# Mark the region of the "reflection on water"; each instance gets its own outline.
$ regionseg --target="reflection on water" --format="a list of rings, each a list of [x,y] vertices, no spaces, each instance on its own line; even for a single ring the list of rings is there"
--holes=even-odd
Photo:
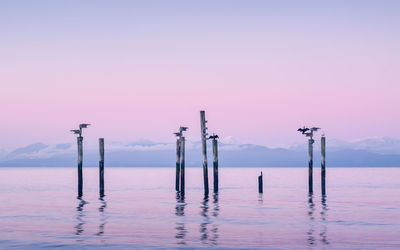
[[[85,216],[84,206],[88,203],[82,199],[83,198],[79,198],[81,197],[77,198],[79,201],[79,203],[77,207],[76,208],[77,214],[76,218],[78,222],[78,223],[75,227],[76,230],[75,235],[81,235],[84,231],[83,225],[84,226],[86,222],[84,218]]]
[[[263,193],[259,193],[258,196],[258,200],[259,204],[263,204]]]
[[[220,209],[218,201],[218,193],[215,193],[213,196],[213,217],[216,219],[218,217]],[[217,241],[219,236],[218,233],[218,225],[216,221],[214,221],[214,223],[212,225],[212,237],[211,242],[214,244],[212,245],[217,245]]]
[[[213,204],[212,217],[209,216],[209,197],[205,196],[201,204],[200,209],[201,207],[201,212],[200,214],[203,218],[201,223],[200,224],[200,241],[204,244],[216,246],[217,245],[218,235],[218,226],[215,220],[218,217],[220,208],[219,207],[218,198],[218,194],[214,192],[213,199]]]
[[[309,223],[309,227],[310,227],[307,233],[307,241],[310,246],[313,246],[315,243],[314,230],[315,232],[314,226],[315,228],[314,221],[314,217],[315,205],[313,201],[313,195],[311,194],[309,194],[308,201],[308,216],[310,221]]]
[[[176,222],[176,226],[175,228],[177,231],[175,238],[178,239],[178,243],[176,244],[182,245],[186,245],[185,238],[187,231],[185,228],[184,218],[181,218],[181,221]],[[176,199],[175,215],[179,217],[184,217],[185,215],[185,208],[186,204],[183,196],[181,198],[178,192]]]
[[[327,217],[327,213],[328,209],[326,201],[326,195],[323,195],[321,200],[322,210],[320,214],[321,214],[321,219],[323,223],[322,224],[322,230],[320,234],[321,238],[321,242],[326,245],[330,244],[327,238],[327,234],[328,230],[326,222]]]
[[[268,192],[260,195],[254,189],[254,169],[228,168],[223,171],[224,180],[220,194],[204,198],[203,188],[202,169],[193,168],[188,171],[190,185],[184,199],[177,197],[171,180],[165,177],[173,174],[175,169],[161,168],[110,168],[109,185],[111,195],[99,200],[98,191],[98,168],[88,169],[85,196],[81,199],[75,199],[76,169],[33,168],[23,169],[0,168],[0,249],[32,249],[45,248],[76,249],[88,248],[93,249],[138,249],[206,248],[217,247],[229,249],[235,248],[307,249],[399,249],[400,243],[400,222],[394,218],[400,218],[400,200],[392,197],[400,197],[400,184],[394,177],[400,175],[400,169],[332,169],[331,173],[336,183],[329,191],[329,196],[322,197],[318,191],[312,196],[305,195],[307,184],[304,178],[305,169],[268,169],[271,176]]]
[[[310,227],[307,233],[307,242],[309,246],[313,246],[316,244],[316,240],[314,234],[316,230],[316,225],[320,223],[320,229],[319,236],[321,237],[320,241],[325,245],[329,245],[328,236],[328,230],[326,222],[328,209],[326,201],[326,196],[322,196],[321,201],[321,210],[320,214],[321,216],[320,221],[316,221],[315,218],[314,214],[315,210],[315,204],[313,201],[313,195],[309,193],[308,202],[308,209],[309,227]]]
[[[104,233],[104,229],[106,222],[107,217],[106,216],[104,213],[105,208],[107,207],[107,203],[102,196],[102,197],[99,198],[101,205],[98,210],[100,213],[100,219],[99,230],[97,234],[96,235],[98,236],[102,236]]]

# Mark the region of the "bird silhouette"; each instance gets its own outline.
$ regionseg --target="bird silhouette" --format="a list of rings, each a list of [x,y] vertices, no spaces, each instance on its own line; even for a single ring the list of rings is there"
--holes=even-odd
[[[313,127],[309,130],[313,131],[317,131],[321,128],[315,127]]]
[[[302,134],[305,134],[306,130],[307,131],[311,129],[305,127],[304,125],[303,128],[300,128],[296,131],[302,132]]]
[[[181,132],[172,133],[178,137],[181,137],[182,135],[182,133]]]
[[[220,137],[217,135],[213,134],[213,135],[208,137],[208,139],[217,139]]]
[[[69,130],[75,134],[79,134],[82,132],[79,130]]]
[[[79,127],[80,129],[85,128],[86,128],[91,124],[80,124]]]
[[[306,133],[304,134],[308,137],[312,137],[313,135],[313,133]]]

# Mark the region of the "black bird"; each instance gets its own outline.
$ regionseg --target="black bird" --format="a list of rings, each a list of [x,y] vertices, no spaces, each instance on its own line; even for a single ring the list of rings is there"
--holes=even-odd
[[[79,134],[82,132],[79,130],[69,130],[75,134]]]
[[[80,129],[85,128],[86,128],[91,124],[80,124],[79,127]]]
[[[218,139],[219,138],[218,135],[213,134],[211,137],[210,135],[208,139]]]
[[[311,129],[305,127],[304,125],[303,128],[300,128],[296,131],[302,132],[302,134],[305,134],[306,130],[307,131]]]
[[[178,137],[181,137],[182,135],[182,133],[180,132],[175,132],[177,133],[172,133],[174,134]]]
[[[313,127],[309,130],[312,131],[317,131],[321,128],[315,127]]]

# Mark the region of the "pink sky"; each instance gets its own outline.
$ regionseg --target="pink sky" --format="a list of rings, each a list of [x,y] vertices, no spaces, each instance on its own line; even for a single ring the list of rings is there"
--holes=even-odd
[[[0,11],[0,28],[4,38],[0,42],[0,115],[0,148],[10,148],[40,141],[50,143],[73,141],[73,135],[68,132],[83,121],[94,124],[85,133],[88,139],[104,137],[110,140],[132,140],[147,139],[159,141],[175,140],[172,134],[181,125],[189,126],[188,137],[199,138],[199,110],[205,109],[210,131],[223,137],[232,136],[240,142],[268,145],[285,145],[306,140],[295,131],[301,125],[320,126],[330,138],[351,139],[380,136],[400,137],[400,71],[399,28],[398,4],[389,2],[364,5],[357,1],[350,7],[340,2],[328,6],[311,2],[299,9],[256,1],[251,4],[229,4],[223,1],[214,6],[180,2],[156,6],[123,2],[109,3],[57,4],[25,6],[14,4],[10,1]]]

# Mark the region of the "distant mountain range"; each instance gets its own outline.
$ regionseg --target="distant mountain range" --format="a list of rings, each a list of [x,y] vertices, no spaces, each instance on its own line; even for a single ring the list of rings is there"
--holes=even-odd
[[[337,140],[327,140],[326,166],[335,167],[400,167],[400,139],[382,137],[349,142]],[[250,144],[239,144],[222,139],[219,145],[219,163],[221,167],[307,167],[307,144],[296,145],[286,148],[273,148]],[[164,143],[145,141],[131,142],[127,143],[106,141],[105,148],[105,161],[107,166],[113,167],[171,167],[175,166],[176,155],[175,150],[175,143]],[[35,166],[58,167],[71,167],[76,165],[77,155],[76,143],[67,143],[51,145],[40,143],[36,143],[8,152],[0,150],[0,167],[31,167]],[[201,166],[201,143],[197,141],[186,141],[186,165],[190,167]],[[98,166],[98,150],[95,145],[84,145],[84,166]],[[314,145],[314,158],[315,166],[320,166],[320,146],[318,140]],[[211,145],[208,146],[208,154],[210,165],[212,156]]]

